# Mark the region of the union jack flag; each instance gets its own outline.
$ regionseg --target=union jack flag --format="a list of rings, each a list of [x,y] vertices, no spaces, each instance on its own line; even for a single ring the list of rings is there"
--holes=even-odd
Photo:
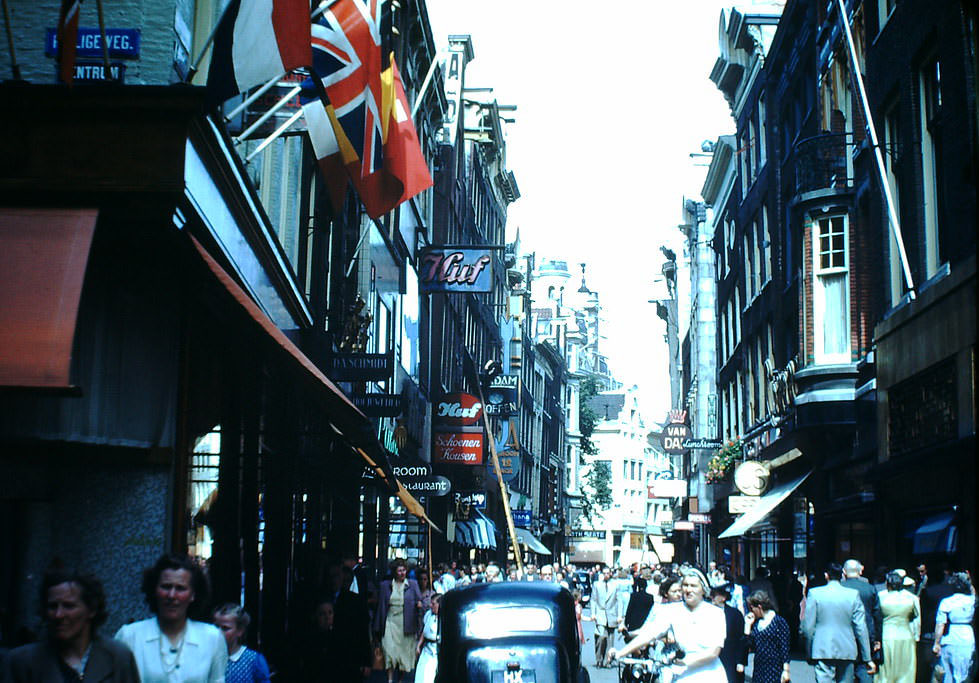
[[[336,136],[336,147],[368,214],[375,219],[431,184],[430,176],[426,186],[415,190],[413,180],[403,172],[403,151],[392,149],[391,158],[386,158],[385,146],[403,145],[405,139],[417,139],[412,128],[410,136],[406,134],[399,98],[393,75],[397,72],[394,64],[386,65],[382,50],[383,40],[382,20],[384,0],[339,0],[312,25],[313,73],[323,91]]]

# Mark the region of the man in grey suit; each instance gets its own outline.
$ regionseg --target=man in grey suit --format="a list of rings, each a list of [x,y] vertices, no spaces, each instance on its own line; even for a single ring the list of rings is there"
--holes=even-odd
[[[818,683],[852,683],[854,679],[854,666],[857,661],[864,663],[870,675],[876,673],[876,665],[872,662],[869,635],[864,608],[859,594],[856,590],[841,586],[842,566],[832,561],[827,567],[825,575],[828,582],[826,586],[812,588],[807,595],[805,613],[800,629],[808,644],[809,658],[815,662],[815,676]]]
[[[613,630],[617,622],[617,618],[615,586],[610,582],[611,572],[609,568],[605,568],[598,579],[593,584],[590,602],[591,616],[595,623],[595,652],[597,665],[601,667],[605,665],[607,651],[609,647],[609,640],[614,634]]]
[[[876,622],[879,617],[879,604],[877,593],[872,586],[862,575],[864,567],[857,559],[848,559],[843,565],[843,573],[844,577],[840,584],[844,587],[854,589],[859,593],[864,610],[869,639],[873,650],[879,649],[881,645]],[[856,680],[860,683],[871,683],[872,677],[864,667],[856,667]]]

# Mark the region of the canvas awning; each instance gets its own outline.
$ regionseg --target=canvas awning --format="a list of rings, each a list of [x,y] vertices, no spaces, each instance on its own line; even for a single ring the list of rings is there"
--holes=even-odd
[[[551,555],[550,551],[540,540],[527,530],[517,527],[515,529],[517,541],[522,545],[526,547],[533,552],[544,555]]]
[[[792,480],[778,486],[759,498],[758,503],[749,511],[740,516],[730,527],[720,534],[717,538],[730,538],[743,535],[756,525],[761,522],[798,487],[811,475],[811,471]]]
[[[347,397],[274,323],[195,238],[190,236],[193,245],[207,267],[248,316],[298,370],[318,388],[330,409],[330,422],[333,429],[349,443],[353,451],[359,455],[378,478],[385,482],[410,513],[424,520],[434,528],[438,529],[427,516],[422,505],[405,489],[393,474],[390,464],[373,431],[373,427],[368,419]]]
[[[941,514],[935,515],[925,520],[915,531],[913,537],[913,554],[918,555],[941,553],[949,554],[954,553],[957,547],[957,529],[954,523],[955,519],[955,513],[950,511]]]
[[[2,208],[0,215],[0,318],[0,386],[39,389],[69,389],[71,357],[80,298],[98,213],[95,209]]]
[[[455,523],[455,543],[464,547],[483,549],[493,549],[497,548],[496,539],[496,525],[480,511],[473,507],[471,520],[467,521],[460,521]]]

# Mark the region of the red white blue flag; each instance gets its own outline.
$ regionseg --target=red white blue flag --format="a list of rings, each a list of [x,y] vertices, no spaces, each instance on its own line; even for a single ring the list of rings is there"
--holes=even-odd
[[[381,18],[383,2],[372,0],[366,5],[362,0],[338,0],[312,25],[313,73],[324,93],[329,117],[334,126],[337,152],[369,216],[377,218],[431,185],[431,178],[419,146],[393,57],[387,67],[382,54]]]
[[[211,104],[217,104],[252,87],[266,82],[295,68],[310,65],[312,57],[308,38],[311,26],[309,0],[231,0],[220,21],[214,40],[211,62],[208,74],[208,99]]]

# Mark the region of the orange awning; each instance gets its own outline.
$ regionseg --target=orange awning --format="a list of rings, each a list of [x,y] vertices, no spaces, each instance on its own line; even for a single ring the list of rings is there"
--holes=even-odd
[[[0,208],[0,347],[0,386],[32,388],[69,388],[71,355],[82,287],[98,213],[95,209]]]

